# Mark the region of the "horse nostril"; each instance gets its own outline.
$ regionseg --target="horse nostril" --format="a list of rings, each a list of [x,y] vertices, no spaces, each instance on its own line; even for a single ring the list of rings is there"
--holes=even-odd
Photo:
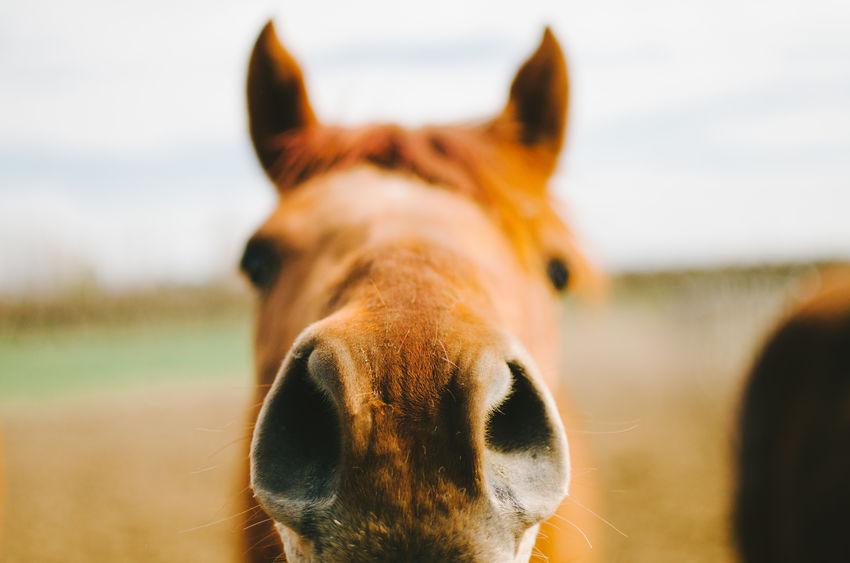
[[[510,374],[510,385],[506,389],[497,377],[496,386],[503,390],[499,399],[491,405],[487,414],[485,439],[486,451],[484,468],[494,503],[531,525],[548,517],[555,511],[568,490],[570,466],[565,433],[553,400],[536,371],[530,359],[519,353],[522,360],[515,356],[506,363]]]
[[[486,440],[488,447],[500,452],[507,453],[547,447],[553,437],[553,428],[546,411],[546,407],[538,392],[525,374],[522,366],[517,363],[509,363],[512,379],[511,386],[505,399],[489,413],[486,430]]]
[[[338,478],[341,443],[339,417],[335,403],[326,390],[310,371],[312,351],[309,355],[290,354],[263,406],[255,428],[251,451],[252,485],[257,497],[269,513],[281,522],[290,523],[304,507],[317,504],[333,496]]]

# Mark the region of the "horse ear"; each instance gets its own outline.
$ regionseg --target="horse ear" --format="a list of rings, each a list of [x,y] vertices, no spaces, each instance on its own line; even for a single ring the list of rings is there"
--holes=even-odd
[[[315,123],[316,119],[308,99],[301,70],[294,58],[283,48],[276,34],[273,23],[269,21],[263,29],[256,42],[250,58],[247,81],[247,97],[250,131],[255,150],[262,165],[270,177],[272,167],[280,152],[279,143],[275,142],[281,134],[301,129]]]
[[[566,64],[560,45],[549,27],[546,27],[540,44],[535,52],[519,69],[511,85],[508,103],[502,113],[493,124],[497,134],[531,148],[539,149],[550,161],[553,170],[563,143],[568,103],[569,86]]]

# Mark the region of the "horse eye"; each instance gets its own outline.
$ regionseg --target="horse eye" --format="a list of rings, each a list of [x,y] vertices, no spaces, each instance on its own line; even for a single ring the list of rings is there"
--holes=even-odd
[[[271,240],[256,237],[248,242],[240,262],[240,269],[247,276],[254,287],[260,290],[267,290],[272,286],[277,278],[281,265],[280,253]]]
[[[561,291],[565,289],[569,284],[570,272],[565,262],[559,258],[551,258],[547,265],[546,271],[549,278],[556,290]]]

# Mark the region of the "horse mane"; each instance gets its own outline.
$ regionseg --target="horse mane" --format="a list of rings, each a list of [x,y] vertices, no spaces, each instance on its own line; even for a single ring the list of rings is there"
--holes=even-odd
[[[493,136],[504,133],[497,123],[478,126],[430,127],[407,129],[395,124],[381,124],[351,129],[317,124],[278,136],[273,143],[279,152],[269,173],[281,193],[294,189],[313,177],[366,163],[390,170],[408,173],[439,188],[449,189],[471,198],[490,214],[512,240],[520,257],[529,268],[539,266],[540,250],[546,250],[566,259],[564,248],[573,249],[572,237],[555,210],[555,203],[545,188],[552,166],[542,160],[533,149],[514,143],[498,143]]]
[[[803,301],[795,305],[769,338],[755,359],[745,385],[739,411],[737,446],[737,480],[734,500],[733,529],[742,561],[753,562],[780,560],[791,562],[848,560],[850,548],[846,532],[846,508],[850,499],[850,484],[847,479],[850,461],[846,453],[850,444],[850,419],[847,415],[850,402],[850,267],[834,265],[823,272],[818,272],[803,284]]]

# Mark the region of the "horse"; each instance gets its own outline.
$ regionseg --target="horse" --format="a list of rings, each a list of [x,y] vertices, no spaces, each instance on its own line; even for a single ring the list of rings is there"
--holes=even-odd
[[[588,479],[571,479],[571,467],[587,468],[577,441],[568,446],[564,423],[555,401],[559,345],[555,307],[564,291],[592,286],[593,270],[579,251],[546,184],[556,167],[566,124],[568,77],[562,49],[548,27],[535,53],[516,72],[504,110],[495,118],[476,123],[408,128],[386,123],[346,129],[321,123],[312,109],[301,69],[268,22],[258,37],[248,63],[247,100],[250,134],[259,162],[278,192],[278,205],[246,244],[240,267],[257,293],[254,351],[257,382],[245,511],[244,553],[247,561],[338,562],[419,561],[522,562],[535,555],[551,561],[588,560],[595,526],[574,494]]]
[[[850,539],[848,535],[850,498],[850,267],[833,271],[820,278],[814,295],[797,306],[779,326],[764,346],[751,371],[741,403],[737,460],[737,489],[734,502],[734,535],[743,560],[747,563],[776,562],[798,563],[850,561]]]

